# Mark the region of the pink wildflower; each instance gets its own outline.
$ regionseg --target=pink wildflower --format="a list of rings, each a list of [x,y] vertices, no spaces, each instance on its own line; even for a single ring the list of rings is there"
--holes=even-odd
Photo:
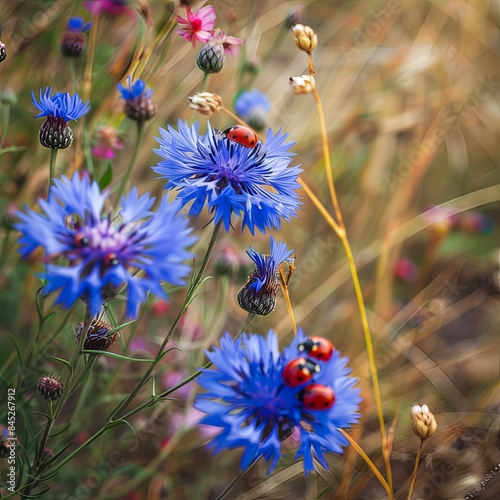
[[[102,159],[113,159],[115,156],[115,151],[118,150],[123,149],[123,144],[117,132],[113,127],[106,126],[102,126],[97,129],[96,136],[99,142],[92,150],[93,155],[97,158]]]
[[[130,17],[134,17],[135,13],[133,9],[127,5],[129,0],[91,0],[84,2],[84,7],[93,15],[99,15],[103,13],[109,14],[111,16],[118,16],[122,14],[126,14]]]
[[[213,6],[210,5],[203,7],[194,13],[193,14],[189,6],[187,8],[187,20],[178,15],[177,18],[179,24],[181,28],[178,32],[184,39],[191,42],[194,48],[197,40],[205,44],[212,36],[210,32],[215,26],[216,14]]]

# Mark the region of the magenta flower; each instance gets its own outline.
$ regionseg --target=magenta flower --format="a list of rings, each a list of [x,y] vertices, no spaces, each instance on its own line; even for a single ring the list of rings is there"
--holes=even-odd
[[[191,42],[194,48],[197,40],[205,44],[213,35],[209,32],[215,27],[216,14],[213,6],[209,5],[204,7],[193,13],[188,5],[187,10],[187,20],[178,15],[177,18],[179,24],[181,28],[178,32],[184,39]]]
[[[122,14],[126,14],[130,17],[134,17],[134,11],[128,4],[128,0],[90,0],[84,2],[84,7],[93,15],[99,15],[103,13],[107,13],[111,16],[117,16]]]
[[[96,131],[96,138],[98,142],[96,146],[92,149],[92,153],[96,158],[103,159],[114,159],[116,150],[120,150],[124,147],[118,132],[114,127],[106,126],[100,126]]]
[[[241,46],[244,42],[244,40],[236,37],[226,35],[225,33],[217,29],[214,37],[220,32],[220,36],[223,42],[224,52],[232,56],[236,56],[239,50],[239,46]]]

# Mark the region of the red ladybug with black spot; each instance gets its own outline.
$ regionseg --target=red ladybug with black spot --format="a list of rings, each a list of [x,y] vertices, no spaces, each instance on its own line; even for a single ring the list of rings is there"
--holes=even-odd
[[[317,383],[313,384],[310,384],[301,391],[299,397],[305,408],[309,410],[326,410],[331,408],[335,401],[335,395],[333,389],[322,384]]]
[[[107,253],[103,258],[103,263],[105,267],[112,267],[117,266],[120,262],[117,254],[115,253]]]
[[[258,136],[253,130],[248,127],[240,125],[235,125],[223,131],[223,134],[230,140],[244,146],[248,148],[254,148],[257,144],[258,140]]]
[[[325,361],[326,362],[330,360],[334,351],[334,347],[332,343],[327,339],[322,337],[316,336],[311,336],[313,337],[308,337],[302,342],[298,346],[299,352],[306,354],[311,357],[321,361]]]
[[[76,246],[82,248],[82,247],[86,247],[90,245],[90,238],[82,233],[77,233],[74,237],[73,241],[75,245]]]
[[[308,382],[317,374],[322,370],[319,364],[309,359],[302,357],[290,361],[285,367],[282,374],[282,377],[285,384],[290,387],[295,387]]]

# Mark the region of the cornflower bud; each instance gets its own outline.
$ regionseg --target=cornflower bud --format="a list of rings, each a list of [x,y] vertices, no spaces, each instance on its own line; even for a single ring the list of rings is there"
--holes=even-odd
[[[44,376],[40,378],[37,388],[39,393],[43,396],[48,400],[52,401],[58,399],[61,395],[64,389],[64,385],[62,379],[58,376]]]
[[[437,428],[437,423],[433,414],[429,410],[428,406],[426,404],[420,405],[416,404],[411,407],[411,424],[414,434],[424,440],[432,436],[435,432]]]
[[[212,43],[210,42],[204,45],[198,54],[196,62],[198,66],[203,72],[208,74],[221,72],[225,61],[224,50],[222,43]]]
[[[119,332],[115,332],[110,335],[107,334],[113,329],[112,326],[100,320],[93,320],[89,326],[83,346],[83,349],[88,350],[104,351],[115,341]],[[79,342],[84,326],[81,322],[75,334],[76,341]]]

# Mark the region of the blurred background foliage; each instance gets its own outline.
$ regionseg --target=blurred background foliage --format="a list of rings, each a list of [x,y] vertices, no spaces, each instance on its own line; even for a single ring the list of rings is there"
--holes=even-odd
[[[497,0],[269,1],[222,0],[211,2],[217,13],[217,27],[246,41],[237,57],[227,57],[223,71],[210,77],[206,89],[221,96],[225,108],[232,110],[237,93],[254,87],[266,93],[271,103],[266,126],[288,132],[304,177],[321,200],[328,200],[317,112],[311,96],[295,96],[289,88],[289,77],[307,72],[307,57],[296,49],[289,28],[293,20],[313,27],[320,41],[314,55],[317,87],[324,105],[336,187],[362,283],[379,370],[385,416],[393,443],[393,463],[396,489],[407,486],[418,442],[410,430],[408,409],[414,402],[427,403],[440,423],[437,436],[428,442],[414,498],[461,498],[498,463],[498,354],[500,255],[500,4]],[[79,1],[26,0],[0,3],[1,40],[7,45],[7,59],[0,64],[3,145],[0,153],[1,269],[0,312],[0,364],[5,364],[4,381],[15,371],[13,334],[22,350],[38,324],[34,298],[40,283],[33,273],[42,269],[38,255],[23,263],[16,252],[16,233],[9,228],[13,210],[46,195],[50,153],[38,143],[38,126],[30,93],[49,85],[60,91],[81,92],[86,58],[68,61],[60,54],[60,40],[70,16],[91,17]],[[62,470],[44,498],[214,498],[239,473],[239,450],[212,456],[204,447],[208,431],[192,426],[196,416],[191,407],[197,387],[193,384],[171,401],[134,418],[132,427],[109,432]],[[296,320],[307,333],[328,337],[349,358],[363,391],[362,420],[351,433],[381,468],[380,439],[359,315],[342,246],[304,193],[301,215],[273,235],[295,250],[296,268],[290,287]],[[145,56],[150,45],[177,7],[183,16],[184,8],[165,0],[140,0],[131,3],[137,16],[101,16],[95,53],[90,114],[73,128],[80,139],[57,156],[58,173],[88,168],[100,179],[109,168],[114,182],[124,173],[134,145],[135,129],[124,117],[116,86]],[[247,314],[237,306],[236,293],[247,277],[249,260],[244,253],[249,244],[263,254],[268,251],[268,236],[253,236],[236,228],[220,240],[209,271],[213,275],[186,313],[172,345],[179,346],[164,359],[156,377],[167,388],[204,363],[204,350],[217,343],[222,331],[235,332]],[[142,192],[161,193],[164,185],[150,169],[159,159],[152,151],[159,126],[176,125],[178,119],[200,122],[203,131],[206,118],[189,109],[187,97],[199,91],[203,75],[195,63],[197,51],[174,32],[155,47],[141,76],[153,90],[159,113],[147,123],[132,182]],[[295,464],[293,438],[277,471],[268,479],[261,461],[237,483],[229,498],[385,498],[366,466],[351,449],[343,456],[329,456],[331,469],[304,479],[301,464]],[[64,416],[76,444],[98,428],[106,409],[139,378],[144,366],[101,357],[81,403],[70,403]],[[34,360],[30,388],[18,402],[18,437],[24,446],[43,426],[32,410],[43,406],[34,393],[38,377],[61,369],[49,356],[70,356],[81,307],[64,328],[51,339],[51,325],[59,324],[65,312],[58,311],[43,329],[52,349]],[[123,331],[111,350],[119,353],[133,335],[126,355],[148,357],[159,343],[183,301],[183,292],[172,290],[169,303],[149,301],[137,323]],[[95,145],[98,126],[117,127],[125,146],[112,161],[93,158],[82,145]],[[254,320],[248,330],[262,334],[273,327],[283,340],[293,334],[282,297],[274,314]],[[210,235],[202,229],[211,221],[206,211],[191,223],[202,237],[195,250],[201,255]],[[449,457],[441,483],[433,477],[432,458]],[[211,126],[223,130],[234,123],[225,113],[210,117]],[[491,498],[496,486],[492,482],[478,498]],[[56,450],[65,444],[56,437],[50,443]],[[458,487],[471,473],[476,480]],[[119,318],[124,311],[117,305],[113,314]],[[227,273],[228,261],[235,272]]]

